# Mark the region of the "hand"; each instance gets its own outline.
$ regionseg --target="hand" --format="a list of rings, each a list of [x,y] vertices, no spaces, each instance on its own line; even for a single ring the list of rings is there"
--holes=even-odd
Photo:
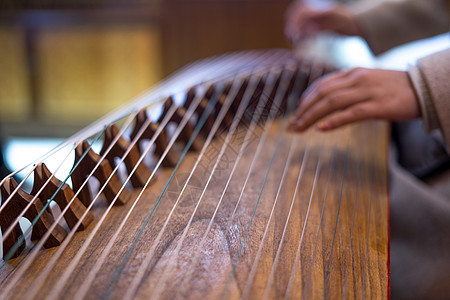
[[[394,121],[403,121],[410,120],[420,117],[420,111],[417,98],[407,73],[402,71],[393,71],[389,70],[356,68],[351,70],[332,73],[315,82],[303,95],[289,127],[293,131],[303,131],[319,121],[317,128],[321,130],[330,130],[354,122],[370,119],[384,119]]]
[[[286,14],[285,35],[294,42],[316,34],[320,31],[328,30],[339,34],[351,36],[362,36],[360,29],[355,17],[349,10],[342,6],[336,6],[328,10],[320,10],[312,8],[304,4],[294,2],[288,9]]]

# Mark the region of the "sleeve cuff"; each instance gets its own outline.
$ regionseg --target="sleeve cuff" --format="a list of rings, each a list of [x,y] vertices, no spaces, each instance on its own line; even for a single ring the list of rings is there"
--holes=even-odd
[[[409,67],[409,75],[416,94],[421,112],[422,119],[423,119],[426,131],[429,132],[440,127],[436,110],[433,103],[427,86],[422,78],[423,77],[418,67],[411,65]]]
[[[418,61],[416,67],[410,67],[409,74],[419,99],[423,117],[427,131],[440,128],[446,142],[447,149],[450,149],[450,86],[448,77],[450,73],[450,48],[422,58]]]

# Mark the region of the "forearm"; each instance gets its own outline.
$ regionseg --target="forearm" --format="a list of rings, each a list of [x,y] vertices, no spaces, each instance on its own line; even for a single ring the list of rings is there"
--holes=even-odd
[[[352,8],[355,13],[362,32],[370,47],[375,54],[379,54],[396,46],[415,40],[424,38],[443,33],[449,30],[448,14],[449,10],[447,5],[449,1],[441,0],[405,0],[401,1],[386,1],[371,7],[354,7]]]

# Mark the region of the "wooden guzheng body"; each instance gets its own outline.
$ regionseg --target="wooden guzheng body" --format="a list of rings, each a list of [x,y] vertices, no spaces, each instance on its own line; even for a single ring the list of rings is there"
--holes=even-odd
[[[310,83],[331,69],[305,59],[297,59],[286,49],[227,54],[190,65],[133,102],[71,138],[42,159],[24,169],[27,180],[34,180],[31,189],[24,191],[25,184],[6,178],[1,185],[0,221],[3,249],[0,274],[0,299],[245,299],[388,298],[389,294],[387,171],[386,167],[387,129],[384,123],[371,122],[350,126],[325,134],[312,130],[302,134],[286,132],[288,115],[296,106],[299,96]],[[69,161],[72,168],[64,173],[57,167],[48,167],[57,153],[63,153],[58,162]],[[16,223],[24,218],[29,220],[28,226]]]

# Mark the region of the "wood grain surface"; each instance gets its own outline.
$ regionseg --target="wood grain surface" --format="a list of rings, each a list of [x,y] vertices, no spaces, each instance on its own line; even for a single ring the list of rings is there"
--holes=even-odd
[[[208,179],[225,140],[226,130],[210,143],[194,171],[194,166],[199,156],[199,151],[189,152],[172,176],[173,168],[160,169],[157,174],[157,180],[146,190],[125,224],[119,231],[120,224],[130,210],[140,190],[130,188],[134,197],[125,205],[113,207],[100,227],[94,238],[77,262],[77,254],[105,211],[108,203],[104,199],[93,209],[94,221],[86,230],[78,232],[45,278],[39,277],[58,248],[41,250],[29,269],[7,295],[1,292],[4,299],[48,298],[73,299],[82,295],[88,299],[123,299],[129,297],[139,299],[279,299],[283,298],[328,299],[382,299],[389,297],[389,284],[387,155],[388,129],[386,123],[370,122],[347,127],[325,134],[312,131],[302,134],[289,133],[284,128],[287,120],[282,118],[272,122],[259,124],[251,131],[251,141],[246,148],[226,189],[226,185],[241,148],[248,127],[239,126],[207,185]],[[3,291],[26,255],[10,260],[0,273],[0,291]],[[116,232],[119,236],[110,249],[108,243]],[[138,285],[136,291],[129,291],[136,281]],[[162,192],[161,198],[156,208],[152,210]],[[142,278],[134,279],[143,270]],[[105,261],[100,260],[108,250]],[[180,201],[174,206],[182,190]],[[266,127],[268,136],[262,135]]]

